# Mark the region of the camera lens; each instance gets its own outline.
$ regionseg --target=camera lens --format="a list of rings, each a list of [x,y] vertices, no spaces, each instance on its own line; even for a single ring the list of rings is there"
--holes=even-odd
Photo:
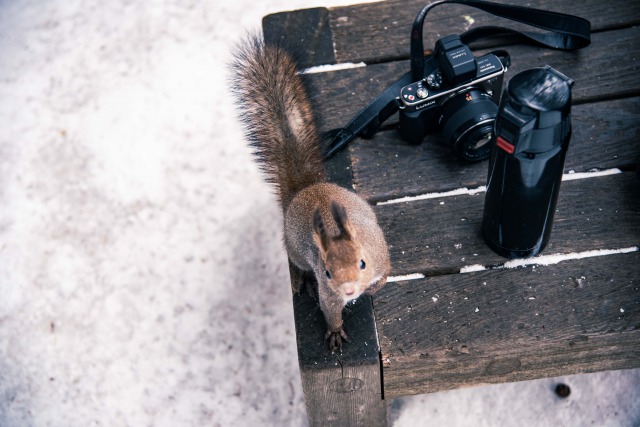
[[[490,96],[480,89],[472,88],[467,88],[455,94],[443,104],[441,117],[442,133],[445,143],[453,149],[456,154],[466,160],[477,161],[487,158],[492,150],[490,142],[493,136],[495,119],[499,108],[492,100]]]

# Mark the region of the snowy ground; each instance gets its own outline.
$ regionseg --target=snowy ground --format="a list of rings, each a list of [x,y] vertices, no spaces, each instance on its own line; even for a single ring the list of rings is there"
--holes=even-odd
[[[276,202],[258,172],[241,137],[226,80],[229,47],[245,30],[259,28],[261,17],[267,13],[322,4],[303,0],[206,2],[182,0],[144,1],[25,0],[0,2],[0,302],[0,427],[46,426],[65,427],[108,426],[299,426],[307,424],[297,362],[286,258],[280,240],[280,215]],[[498,425],[631,426],[640,424],[640,369],[476,388],[396,400],[394,407],[395,426],[440,425]],[[559,399],[552,390],[562,380],[573,390],[568,399]],[[325,5],[347,4],[347,0],[332,0]]]

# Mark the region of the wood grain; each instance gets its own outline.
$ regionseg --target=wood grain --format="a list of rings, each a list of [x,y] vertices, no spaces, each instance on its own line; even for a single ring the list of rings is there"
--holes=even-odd
[[[484,161],[476,163],[469,163],[453,157],[450,150],[435,137],[428,137],[420,146],[408,145],[399,139],[397,131],[391,130],[377,133],[372,140],[356,139],[349,148],[353,161],[353,176],[356,190],[372,202],[416,194],[447,191],[462,187],[475,188],[486,184],[488,162]],[[573,131],[565,165],[565,171],[583,172],[595,169],[608,169],[612,168],[633,169],[640,161],[640,96],[611,101],[585,104],[574,106],[572,110]]]
[[[277,13],[264,17],[263,28],[268,38],[280,37],[284,34],[306,41],[309,47],[307,56],[303,54],[304,66],[351,62],[365,62],[369,64],[408,58],[410,30],[416,15],[426,3],[420,0],[389,0],[382,2],[368,3],[332,8],[316,8]],[[640,3],[621,0],[609,2],[587,2],[575,3],[540,0],[532,3],[525,0],[498,1],[496,2],[534,7],[557,12],[577,15],[590,20],[593,32],[630,27],[640,23]],[[429,12],[424,29],[424,43],[426,49],[432,48],[437,39],[445,35],[459,33],[478,26],[495,25],[517,29],[531,29],[513,21],[498,18],[474,8],[451,4],[438,7]],[[476,43],[472,47],[487,46],[485,41]]]
[[[385,426],[387,421],[387,405],[382,396],[382,382],[379,358],[379,347],[372,307],[371,297],[363,296],[354,304],[350,304],[344,311],[344,328],[349,337],[350,341],[343,346],[343,351],[331,353],[324,339],[326,324],[318,303],[307,294],[303,293],[293,297],[299,363],[310,426]]]
[[[586,372],[640,367],[640,268],[640,252],[559,263],[555,265],[499,270],[444,276],[390,284],[375,297],[374,302],[381,343],[386,397],[392,397],[451,389],[464,386],[522,380]]]
[[[328,64],[336,62],[329,19],[329,14],[327,8],[313,8],[302,11],[277,13],[265,16],[262,22],[265,40],[272,42],[280,40],[292,46],[300,46],[305,48],[296,50],[298,62],[307,66],[322,64]]]
[[[473,265],[489,266],[503,263],[505,259],[492,252],[486,245],[481,235],[484,193],[473,195],[442,197],[426,200],[379,206],[375,208],[379,222],[386,234],[390,250],[393,275],[421,273],[427,276],[456,273],[463,267]],[[581,252],[596,249],[615,249],[640,245],[640,183],[633,172],[584,180],[562,182],[550,241],[542,254]]]
[[[640,366],[640,176],[636,171],[640,162],[640,43],[640,3],[620,0],[573,2],[498,0],[503,3],[525,5],[582,16],[592,22],[592,45],[573,53],[519,43],[513,39],[496,38],[472,44],[477,56],[505,43],[513,59],[505,80],[528,68],[549,64],[574,79],[572,119],[573,133],[564,171],[582,172],[619,167],[621,174],[562,182],[551,239],[542,255],[579,253],[601,249],[631,248],[633,252],[565,261],[554,265],[501,268],[506,260],[489,250],[480,234],[484,193],[374,206],[390,247],[393,275],[421,273],[425,279],[388,283],[373,299],[366,297],[346,309],[345,328],[352,340],[341,354],[329,354],[322,336],[326,326],[317,302],[304,295],[293,296],[301,376],[311,425],[387,425],[386,403],[393,397],[477,385]],[[331,63],[366,62],[364,67],[307,75],[323,132],[342,126],[408,69],[409,29],[423,1],[390,0],[335,8],[318,8],[271,15],[263,21],[265,37],[305,42],[309,50],[302,56],[305,66]],[[488,162],[468,163],[457,159],[439,142],[436,128],[421,145],[409,146],[398,137],[396,114],[372,140],[357,139],[326,164],[330,180],[357,191],[373,204],[395,198],[485,185]],[[471,8],[449,4],[430,11],[425,28],[425,47],[430,49],[438,38],[483,25],[519,26]],[[461,274],[462,267],[477,266],[485,270]]]
[[[593,34],[591,46],[573,53],[528,45],[508,46],[512,59],[512,64],[507,73],[505,82],[519,72],[529,68],[549,65],[564,72],[576,81],[572,92],[574,104],[632,96],[640,94],[640,84],[636,78],[640,56],[640,46],[634,41],[640,39],[640,26],[613,31]],[[409,70],[409,61],[403,60],[332,72],[309,75],[309,79],[315,92],[312,98],[321,120],[323,129],[327,130],[343,126],[359,111],[370,103],[389,85]],[[481,50],[475,55],[483,55],[487,51]],[[394,123],[398,120],[390,119],[387,124]]]
[[[361,62],[372,63],[409,58],[409,35],[416,15],[428,2],[395,0],[330,9],[330,21],[335,44],[335,55],[338,62]],[[640,3],[620,0],[609,2],[561,2],[550,0],[539,0],[534,2],[523,0],[496,1],[498,2],[538,8],[550,11],[572,14],[588,19],[591,23],[593,32],[600,32],[607,29],[630,27],[640,22]],[[433,9],[428,13],[423,30],[425,49],[431,49],[438,38],[451,34],[460,34],[468,30],[479,26],[496,25],[520,30],[531,31],[531,27],[509,20],[499,18],[474,8],[451,4],[447,4]],[[487,45],[487,40],[475,45]]]

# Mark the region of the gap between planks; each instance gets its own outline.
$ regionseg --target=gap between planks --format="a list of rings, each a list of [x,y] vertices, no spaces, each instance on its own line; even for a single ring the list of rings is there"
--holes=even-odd
[[[383,205],[401,203],[448,197],[463,195],[473,195],[487,191],[486,190],[486,186],[480,186],[473,189],[463,188],[442,192],[429,193],[413,196],[409,196],[377,202],[376,205]],[[563,174],[562,181],[567,181],[600,177],[622,173],[622,170],[615,168],[611,169],[577,173],[570,171],[569,173]]]
[[[510,260],[498,265],[488,266],[477,264],[465,266],[460,269],[458,273],[468,273],[493,269],[507,269],[535,265],[547,265],[556,264],[565,261],[578,259],[627,253],[639,251],[640,247],[636,246],[613,249],[603,249],[561,254],[541,255],[531,258]],[[462,188],[445,192],[430,193],[393,199],[376,203],[376,205],[381,205],[412,202],[421,200],[441,198],[463,195],[474,195],[486,191],[486,186],[481,186],[474,189]],[[572,171],[563,175],[562,181],[568,181],[593,178],[623,173],[620,169],[616,168],[611,169],[576,173]],[[426,276],[421,273],[406,274],[408,275],[389,276],[387,282],[394,282],[424,279]]]
[[[541,255],[529,258],[509,260],[501,264],[487,267],[479,264],[476,264],[463,267],[458,272],[462,274],[481,271],[503,269],[511,269],[520,267],[541,265],[546,266],[559,263],[565,261],[596,257],[630,253],[640,251],[640,247],[636,246],[616,249],[603,249],[569,253],[562,254],[562,253],[546,255]],[[418,280],[426,278],[425,274],[419,273],[395,276],[389,276],[386,282],[392,282]]]

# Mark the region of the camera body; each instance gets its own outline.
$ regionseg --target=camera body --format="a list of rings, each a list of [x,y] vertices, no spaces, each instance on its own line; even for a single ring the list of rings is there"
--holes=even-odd
[[[493,136],[494,126],[501,94],[504,75],[507,69],[496,55],[489,54],[475,58],[468,46],[462,43],[458,35],[452,35],[440,39],[436,43],[434,54],[425,61],[425,70],[423,79],[403,87],[400,92],[400,135],[406,141],[413,144],[421,143],[426,135],[440,131],[444,141],[459,157],[472,161],[483,160],[489,156],[491,149],[490,141]]]

